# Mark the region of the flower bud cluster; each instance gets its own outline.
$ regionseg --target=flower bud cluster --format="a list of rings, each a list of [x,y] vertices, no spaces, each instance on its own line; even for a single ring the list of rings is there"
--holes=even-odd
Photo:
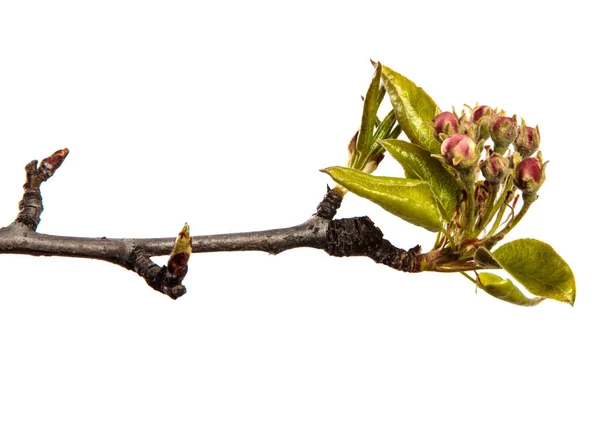
[[[477,182],[479,171],[487,183],[492,187],[501,185],[507,182],[507,177],[511,175],[516,187],[529,196],[534,196],[545,180],[545,165],[542,161],[540,152],[535,158],[531,156],[537,152],[540,142],[540,132],[538,127],[529,127],[522,119],[520,126],[517,122],[516,116],[507,116],[502,112],[482,104],[472,109],[470,115],[463,112],[459,115],[454,111],[443,112],[434,117],[432,125],[441,143],[441,159],[459,172],[458,176],[466,182],[471,181]],[[492,147],[485,146],[486,156],[480,160],[485,144],[489,138],[493,142]],[[469,180],[465,179],[466,174],[472,176]]]
[[[513,150],[518,152],[523,157],[532,156],[538,149],[540,142],[540,135],[539,128],[528,127],[523,120],[518,124],[515,116],[510,117],[505,115],[503,111],[499,112],[486,105],[480,105],[471,110],[470,116],[465,115],[464,110],[460,117],[454,112],[442,112],[433,118],[433,127],[441,143],[448,137],[458,133],[467,134],[477,143],[483,140],[484,142],[491,138],[494,144],[493,151],[502,155],[513,145]]]

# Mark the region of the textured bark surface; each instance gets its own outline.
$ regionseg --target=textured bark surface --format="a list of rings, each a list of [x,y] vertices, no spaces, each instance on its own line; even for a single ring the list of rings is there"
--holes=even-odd
[[[419,245],[407,251],[396,247],[383,237],[381,230],[367,217],[332,220],[328,227],[326,252],[330,255],[339,257],[346,256],[365,256],[395,269],[410,272],[416,272],[420,270],[419,256],[421,249]]]

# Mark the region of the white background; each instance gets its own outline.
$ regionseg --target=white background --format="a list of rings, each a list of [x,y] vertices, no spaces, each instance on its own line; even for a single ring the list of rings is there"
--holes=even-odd
[[[271,256],[263,253],[227,253],[194,255],[186,281],[188,294],[176,302],[150,289],[135,273],[98,261],[4,255],[0,259],[0,424],[63,423],[286,424],[599,423],[600,350],[597,345],[600,316],[600,293],[596,271],[598,230],[592,200],[597,194],[598,88],[597,42],[600,36],[592,3],[580,2],[348,2],[263,2],[121,1],[0,2],[0,141],[2,147],[0,225],[8,225],[16,215],[26,163],[66,146],[72,151],[62,168],[42,189],[45,207],[39,232],[64,235],[122,237],[174,236],[187,220],[194,235],[254,230],[299,224],[311,215],[330,181],[318,169],[345,163],[347,143],[360,124],[361,100],[373,74],[369,58],[381,61],[423,86],[444,110],[480,101],[540,125],[548,175],[539,200],[511,237],[532,237],[550,242],[573,268],[579,285],[575,307],[548,301],[535,308],[516,307],[491,298],[459,275],[404,275],[365,259],[333,259],[322,252],[302,249]],[[368,214],[397,246],[432,245],[433,235],[404,223],[366,201],[348,195],[338,217]],[[379,174],[399,174],[399,166],[386,159]]]

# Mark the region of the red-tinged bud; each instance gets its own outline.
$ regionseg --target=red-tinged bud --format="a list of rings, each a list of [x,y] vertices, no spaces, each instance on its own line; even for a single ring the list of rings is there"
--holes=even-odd
[[[495,114],[492,108],[488,106],[484,105],[481,105],[473,109],[472,116],[473,121],[477,123],[481,120],[487,117],[488,118],[493,117]]]
[[[452,135],[458,132],[459,125],[457,117],[451,112],[443,112],[435,116],[433,120],[434,128],[437,134],[442,133],[448,135]]]
[[[441,153],[445,160],[450,164],[459,169],[464,169],[472,167],[477,163],[479,155],[477,153],[477,146],[471,137],[465,134],[455,134],[445,139],[441,146]]]
[[[515,184],[523,193],[530,194],[537,192],[545,179],[544,171],[544,167],[539,159],[534,157],[530,157],[522,160],[517,166],[515,172]]]
[[[42,160],[38,168],[38,170],[44,181],[48,180],[62,164],[64,160],[69,153],[69,149],[65,148],[59,150],[55,152],[49,157]]]
[[[497,184],[502,182],[506,176],[508,172],[509,168],[509,162],[507,158],[503,156],[496,153],[494,153],[482,163],[481,168],[482,173],[486,180],[493,184]]]
[[[175,242],[174,246],[167,264],[167,269],[169,273],[177,278],[180,283],[187,273],[188,268],[187,264],[192,252],[192,238],[189,232],[189,227],[187,223],[185,223]]]
[[[523,157],[530,157],[538,149],[540,142],[540,135],[538,126],[537,128],[528,127],[523,124],[519,129],[519,133],[514,143],[515,148],[518,153]]]
[[[475,108],[472,113],[472,118],[473,122],[477,125],[479,133],[479,138],[486,140],[490,137],[490,129],[496,117],[494,110],[488,106],[483,105]]]
[[[510,144],[514,142],[516,138],[518,130],[518,126],[515,119],[512,117],[500,116],[495,118],[490,130],[490,135],[494,143],[494,150],[500,154],[504,154]]]

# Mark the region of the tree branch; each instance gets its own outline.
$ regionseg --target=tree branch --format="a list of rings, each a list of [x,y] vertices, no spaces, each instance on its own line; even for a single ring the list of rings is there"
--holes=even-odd
[[[155,264],[149,257],[171,254],[174,243],[174,238],[129,239],[72,237],[49,235],[36,232],[43,208],[40,187],[42,183],[52,176],[67,155],[69,150],[63,149],[42,161],[38,168],[36,160],[27,164],[23,199],[19,204],[20,212],[12,224],[0,229],[0,254],[17,254],[87,258],[107,261],[133,271],[145,279],[150,287],[175,299],[185,294],[186,290],[182,283],[187,267],[185,263],[183,272],[171,273],[167,267]],[[365,256],[395,269],[408,272],[420,271],[420,246],[407,251],[394,247],[368,217],[333,219],[342,201],[343,195],[338,189],[328,189],[326,195],[318,206],[316,214],[304,223],[293,227],[253,232],[198,236],[192,237],[192,252],[253,251],[262,251],[272,254],[295,248],[306,247],[323,250],[332,256]]]

